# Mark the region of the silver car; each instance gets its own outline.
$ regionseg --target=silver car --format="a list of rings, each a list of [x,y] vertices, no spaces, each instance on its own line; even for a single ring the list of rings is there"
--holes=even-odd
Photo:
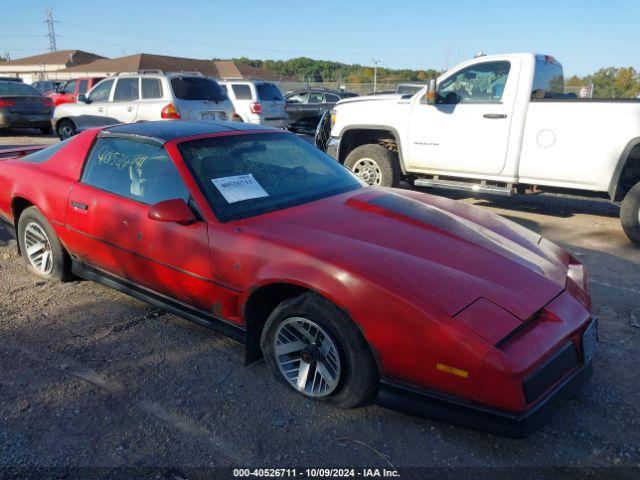
[[[121,123],[132,123],[143,121],[180,119],[213,121],[242,120],[234,111],[232,103],[216,81],[197,73],[165,73],[157,70],[131,74],[122,74],[102,80],[86,95],[79,95],[78,102],[59,105],[55,110],[51,124],[61,139],[68,138],[85,129]]]
[[[32,87],[21,82],[0,80],[0,128],[24,127],[40,129],[42,133],[49,133],[51,130],[50,122],[53,110],[53,101]]]

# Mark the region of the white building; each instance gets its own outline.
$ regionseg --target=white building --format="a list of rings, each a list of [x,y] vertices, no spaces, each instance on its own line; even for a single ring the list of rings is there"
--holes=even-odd
[[[95,54],[79,50],[61,50],[59,51],[18,59],[0,63],[0,76],[18,77],[22,78],[25,83],[31,83],[38,80],[45,80],[68,79],[70,75],[61,73],[61,71],[74,66],[82,65],[105,58]]]

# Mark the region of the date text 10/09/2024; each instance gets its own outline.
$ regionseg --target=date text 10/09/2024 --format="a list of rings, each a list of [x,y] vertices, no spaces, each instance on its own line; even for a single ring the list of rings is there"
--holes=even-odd
[[[363,468],[359,469],[349,468],[344,469],[336,468],[307,468],[303,469],[285,468],[280,469],[233,469],[233,476],[236,478],[247,478],[251,477],[264,478],[359,478],[392,478],[401,476],[396,469],[376,468]]]

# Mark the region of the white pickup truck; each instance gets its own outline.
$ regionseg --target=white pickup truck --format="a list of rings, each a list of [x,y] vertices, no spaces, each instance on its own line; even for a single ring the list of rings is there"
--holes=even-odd
[[[602,196],[621,204],[620,217],[625,233],[635,244],[640,244],[640,100],[584,100],[563,92],[563,68],[553,57],[533,54],[507,54],[476,57],[451,69],[413,96],[400,95],[360,97],[340,101],[332,112],[331,125],[325,121],[325,145],[328,153],[351,169],[370,185],[397,186],[402,178],[418,186],[448,187],[486,193],[504,194],[551,191],[590,196]]]

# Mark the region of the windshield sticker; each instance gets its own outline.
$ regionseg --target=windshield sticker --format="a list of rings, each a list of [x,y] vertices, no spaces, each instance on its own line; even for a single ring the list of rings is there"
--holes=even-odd
[[[268,197],[269,195],[255,179],[252,174],[241,175],[212,179],[213,183],[229,204],[250,199]]]

